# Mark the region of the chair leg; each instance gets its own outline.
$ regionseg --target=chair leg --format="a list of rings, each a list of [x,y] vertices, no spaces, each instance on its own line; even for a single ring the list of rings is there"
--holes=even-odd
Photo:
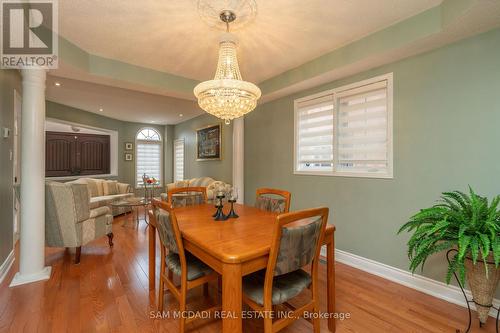
[[[314,316],[312,319],[313,328],[313,332],[316,333],[320,333],[321,330],[320,325],[320,320],[318,316]],[[317,302],[317,301],[314,302],[313,313],[317,314],[319,309]]]
[[[187,296],[185,292],[181,292],[180,307],[179,306],[180,316],[179,331],[180,333],[184,333],[185,331],[186,317],[185,319],[186,304],[186,300]]]
[[[107,234],[109,246],[112,247],[113,247],[114,243],[113,245],[113,238],[114,236],[112,232],[108,234]]]
[[[270,316],[269,313],[265,314],[264,323],[264,333],[273,333],[273,320],[271,316]]]
[[[180,293],[179,306],[180,317],[179,330],[180,333],[184,333],[185,332],[186,320],[186,316],[187,304],[186,306],[187,298],[187,281],[185,277],[181,277]]]
[[[318,300],[319,296],[318,287],[316,279],[313,278],[313,280],[311,284],[311,288],[313,304],[313,313],[318,315],[319,311],[319,305]],[[320,333],[321,328],[320,327],[320,321],[319,317],[315,315],[312,320],[313,330],[314,333]],[[317,267],[316,265],[313,269],[313,277],[317,277]],[[315,267],[316,271],[314,269]]]
[[[161,254],[160,256],[161,260],[159,276],[160,276],[159,282],[158,295],[158,310],[159,312],[163,312],[164,302],[164,275],[166,270],[165,257],[165,251],[163,247],[161,249]]]
[[[159,312],[163,312],[164,302],[164,280],[162,276],[161,278],[161,274],[160,272],[160,277],[158,295],[158,310]]]
[[[80,263],[81,251],[81,246],[80,246],[76,248],[75,259],[75,264],[79,264]]]

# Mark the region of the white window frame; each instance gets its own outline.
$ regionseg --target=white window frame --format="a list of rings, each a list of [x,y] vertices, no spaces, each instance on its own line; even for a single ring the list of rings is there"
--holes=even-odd
[[[176,161],[176,148],[175,150],[176,143],[180,142],[182,143],[183,151],[183,163],[182,161],[183,176],[181,180],[184,180],[185,178],[185,159],[186,161],[185,154],[185,141],[183,137],[182,139],[178,139],[174,140],[173,151],[173,181],[175,182],[180,180],[177,179],[177,175],[176,170],[177,170]]]
[[[163,166],[163,139],[161,134],[159,130],[153,127],[141,127],[137,132],[135,136],[135,145],[134,149],[135,155],[134,172],[134,176],[135,188],[140,188],[144,184],[139,184],[137,179],[138,153],[137,155],[138,149],[138,143],[155,144],[160,144],[160,173],[159,186],[163,185],[164,178],[163,171],[164,173]],[[158,141],[153,141],[141,140],[137,138],[142,131],[147,129],[155,131],[159,136],[160,140]]]
[[[393,115],[393,73],[388,73],[383,75],[325,91],[294,100],[294,140],[293,173],[297,175],[307,175],[330,176],[345,177],[370,178],[393,179]],[[338,109],[336,103],[337,99],[336,95],[343,92],[375,83],[386,80],[387,82],[387,124],[388,128],[387,137],[387,146],[388,162],[387,172],[383,174],[368,173],[340,172],[336,172],[336,167],[338,155],[337,146],[337,115]],[[333,146],[334,162],[332,171],[310,171],[298,170],[298,163],[297,159],[299,155],[298,152],[298,119],[299,103],[321,97],[333,94],[334,106],[333,114],[334,112],[333,123],[334,121]]]

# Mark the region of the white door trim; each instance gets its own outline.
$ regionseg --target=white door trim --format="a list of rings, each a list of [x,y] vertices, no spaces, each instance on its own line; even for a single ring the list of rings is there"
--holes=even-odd
[[[16,89],[14,89],[14,111],[13,109],[14,116],[13,141],[14,139],[13,150],[13,177],[16,177],[13,180],[13,221],[14,225],[13,230],[13,247],[16,243],[19,239],[20,211],[20,203],[17,199],[16,191],[20,191],[21,175],[20,169],[21,157],[21,135],[20,137],[22,122],[21,124],[22,113],[22,97]]]
[[[233,167],[232,169],[233,173],[233,187],[238,190],[238,196],[237,203],[244,203],[244,117],[241,117],[233,120],[233,159],[232,163]]]

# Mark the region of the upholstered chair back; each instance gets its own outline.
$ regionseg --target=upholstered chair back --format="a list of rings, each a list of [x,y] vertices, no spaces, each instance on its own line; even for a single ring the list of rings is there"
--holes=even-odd
[[[88,185],[75,182],[63,183],[48,181],[45,187],[45,238],[47,246],[56,247],[80,247],[98,238],[112,233],[112,225],[113,219],[110,208],[106,206],[91,209],[89,200]]]
[[[155,211],[156,225],[161,243],[165,247],[171,252],[178,253],[179,251],[179,247],[176,240],[175,233],[173,226],[170,212],[155,206]]]
[[[299,220],[300,226],[283,227],[279,244],[278,255],[274,272],[274,276],[282,275],[299,269],[311,263],[314,257],[319,241],[322,224],[322,220],[320,216],[308,218],[300,221]]]
[[[263,188],[261,189],[257,189],[255,205],[256,208],[267,211],[280,214],[282,213],[286,213],[289,211],[291,196],[290,192],[276,189]]]
[[[206,187],[186,187],[173,189],[168,193],[168,202],[172,208],[197,205],[204,204],[207,200]]]
[[[75,183],[69,184],[54,182],[47,182],[45,188],[46,205],[45,214],[45,220],[46,226],[45,230],[46,236],[46,241],[48,246],[61,246],[68,243],[68,247],[80,245],[82,236],[82,229],[80,223],[89,219],[90,215],[88,190],[86,184],[79,184]]]
[[[316,208],[278,215],[267,270],[266,279],[285,274],[295,271],[309,264],[313,263],[313,269],[317,269],[317,263],[326,226],[328,217],[328,208]]]
[[[202,195],[200,194],[193,193],[192,195],[184,197],[174,196],[172,198],[171,203],[173,208],[180,207],[191,206],[203,204],[204,202]]]
[[[285,207],[286,203],[285,199],[281,198],[274,198],[267,196],[262,195],[262,196],[257,197],[255,204],[255,207],[259,209],[271,212],[280,213],[284,213],[285,211]]]

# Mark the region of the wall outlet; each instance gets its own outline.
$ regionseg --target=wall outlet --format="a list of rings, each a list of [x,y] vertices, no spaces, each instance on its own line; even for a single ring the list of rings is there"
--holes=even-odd
[[[9,138],[10,136],[11,131],[10,128],[2,128],[2,134],[3,138]]]

